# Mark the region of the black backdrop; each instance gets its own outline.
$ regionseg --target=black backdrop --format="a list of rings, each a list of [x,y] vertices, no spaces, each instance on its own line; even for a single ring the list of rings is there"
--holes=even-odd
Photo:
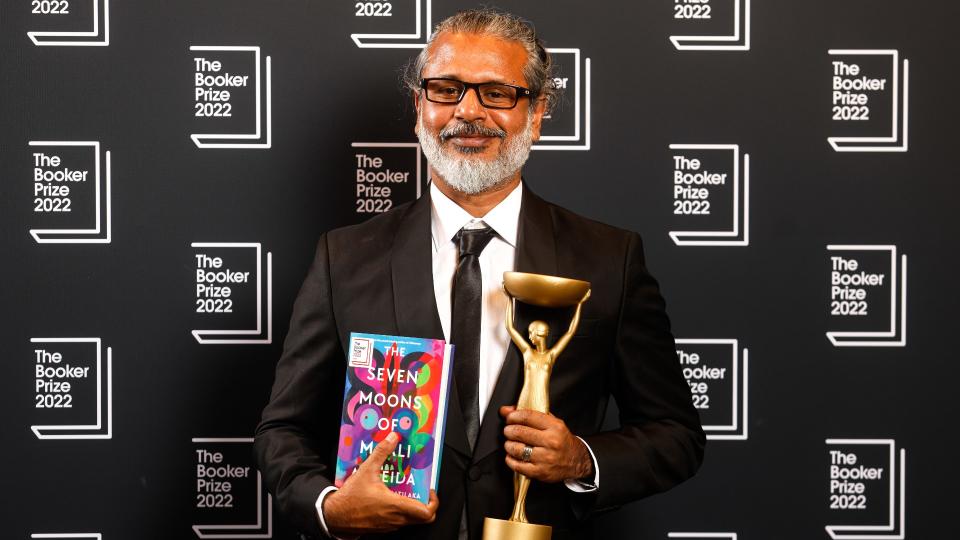
[[[957,368],[949,344],[956,321],[955,250],[944,240],[956,235],[956,43],[949,36],[960,14],[955,2],[725,0],[617,2],[503,1],[496,5],[532,19],[558,59],[564,101],[524,172],[530,187],[547,198],[597,219],[642,233],[652,270],[659,278],[711,441],[701,473],[672,492],[630,505],[602,519],[602,530],[612,538],[933,538],[947,536],[958,479],[954,467]],[[224,0],[202,1],[5,0],[0,4],[2,301],[2,537],[170,538],[293,537],[258,490],[248,442],[268,394],[292,303],[319,233],[413,198],[427,177],[413,137],[411,107],[398,82],[398,67],[417,51],[425,25],[473,3],[443,0],[416,1]],[[208,272],[230,272],[230,296],[196,280],[201,258]],[[676,173],[708,173],[704,191],[676,191]],[[200,68],[234,86],[195,84]],[[358,186],[391,187],[389,198],[358,193]],[[834,95],[834,84],[867,88]],[[197,472],[200,466],[228,476],[211,479]],[[832,279],[865,282],[832,289]],[[358,167],[375,181],[357,183]]]

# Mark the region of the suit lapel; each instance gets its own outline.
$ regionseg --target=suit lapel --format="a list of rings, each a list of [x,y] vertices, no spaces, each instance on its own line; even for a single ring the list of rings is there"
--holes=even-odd
[[[524,182],[518,232],[517,251],[515,265],[516,271],[554,275],[559,273],[557,262],[556,242],[551,214],[547,203],[534,194]],[[499,408],[504,405],[515,405],[522,385],[523,375],[522,357],[517,347],[511,343],[508,350],[490,401],[484,414],[473,459],[474,464],[502,447],[502,431],[503,421],[499,414]],[[523,331],[531,321],[518,314],[515,326]]]
[[[433,281],[431,227],[431,206],[429,194],[425,194],[411,205],[398,227],[391,256],[391,269],[394,300],[395,318],[400,335],[425,338],[443,339],[443,332],[436,306]],[[451,384],[448,400],[447,415],[444,444],[466,455],[471,454],[463,422],[456,385]]]
[[[518,235],[518,247],[515,267],[517,271],[555,275],[559,272],[557,260],[556,241],[552,218],[548,204],[529,189],[525,182],[520,215],[520,221]]]

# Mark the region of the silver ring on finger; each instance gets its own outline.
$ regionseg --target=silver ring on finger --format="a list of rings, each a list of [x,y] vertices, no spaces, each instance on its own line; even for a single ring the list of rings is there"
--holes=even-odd
[[[524,446],[521,456],[521,461],[529,463],[531,460],[533,449],[531,446],[527,445],[528,446]]]

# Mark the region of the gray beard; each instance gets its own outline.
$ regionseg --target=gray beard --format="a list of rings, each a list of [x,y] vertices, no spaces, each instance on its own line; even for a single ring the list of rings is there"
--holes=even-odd
[[[460,192],[467,194],[478,194],[495,188],[503,184],[515,175],[528,159],[533,141],[532,121],[528,118],[524,129],[513,136],[503,137],[496,159],[488,160],[470,155],[480,150],[470,149],[463,151],[444,144],[438,132],[427,133],[422,124],[422,118],[418,118],[416,132],[423,152],[429,163],[448,185]]]

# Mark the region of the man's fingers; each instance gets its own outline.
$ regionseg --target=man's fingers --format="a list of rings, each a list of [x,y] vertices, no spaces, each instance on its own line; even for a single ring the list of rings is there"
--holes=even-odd
[[[407,519],[411,523],[426,523],[434,521],[439,502],[434,490],[430,490],[430,501],[426,504],[404,496],[396,494],[392,501],[394,505]]]
[[[505,447],[506,454],[515,459],[522,461],[522,458],[525,447],[530,446],[526,444],[514,441],[506,441],[504,446]],[[538,457],[542,457],[542,453],[548,450],[542,447],[538,448],[531,446],[533,452],[531,453],[530,462],[535,461]]]
[[[430,491],[430,498],[427,506],[430,516],[428,520],[424,523],[431,523],[435,521],[436,517],[436,513],[438,509],[439,505],[439,500],[435,492],[432,488]]]
[[[499,411],[500,415],[504,417],[505,418],[512,412],[517,409],[515,408],[517,407],[505,405],[500,407]]]
[[[506,464],[514,471],[534,479],[542,480],[541,475],[537,474],[538,470],[534,464],[525,462],[515,459],[511,456],[507,454],[506,459]]]
[[[376,446],[361,466],[361,469],[370,468],[379,471],[387,458],[396,448],[400,438],[398,434],[391,432],[387,437]]]
[[[545,432],[541,430],[532,428],[524,425],[509,425],[504,428],[504,434],[508,440],[519,442],[532,446],[540,446],[549,447],[547,436]]]
[[[536,411],[530,410],[515,410],[506,415],[506,421],[508,425],[515,424],[520,424],[539,429],[547,429],[554,426],[556,422],[556,417]]]

